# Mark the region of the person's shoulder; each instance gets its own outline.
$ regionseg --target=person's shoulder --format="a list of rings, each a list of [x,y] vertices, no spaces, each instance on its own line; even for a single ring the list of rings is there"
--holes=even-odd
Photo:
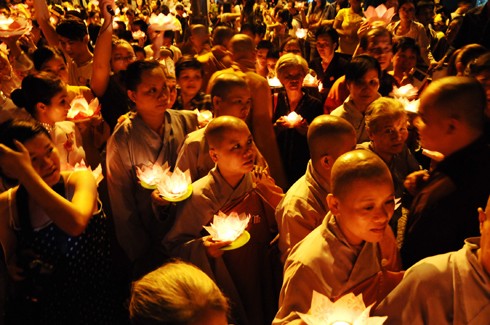
[[[175,123],[179,122],[183,123],[188,127],[195,128],[197,129],[198,122],[197,118],[197,114],[193,111],[187,110],[177,110],[169,109],[166,111],[170,117],[172,126],[176,124]]]
[[[205,138],[205,128],[202,128],[195,131],[191,132],[187,135],[185,141],[183,142],[187,145],[191,145],[197,143],[201,143]]]

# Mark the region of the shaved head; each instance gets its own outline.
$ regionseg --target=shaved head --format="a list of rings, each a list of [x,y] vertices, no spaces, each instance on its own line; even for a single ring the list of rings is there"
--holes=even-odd
[[[337,151],[342,144],[343,136],[352,136],[354,143],[356,134],[354,128],[349,122],[342,118],[330,115],[320,115],[313,120],[308,129],[307,138],[310,153],[312,160],[319,159],[325,155],[331,154]]]
[[[230,50],[233,54],[234,59],[247,58],[251,57],[255,57],[255,45],[252,39],[248,36],[244,34],[236,34],[231,38],[230,43]]]
[[[393,186],[392,178],[389,170],[386,164],[382,161],[380,157],[373,153],[367,150],[354,150],[344,154],[337,159],[332,168],[331,179],[331,184],[332,194],[337,197],[341,197],[347,192],[352,190],[351,185],[355,182],[361,180],[368,180],[376,183],[385,182],[389,183]]]
[[[205,132],[205,136],[210,148],[210,149],[215,148],[220,146],[225,137],[225,134],[230,131],[238,131],[249,132],[248,127],[244,121],[236,117],[230,116],[221,116],[213,119],[207,126]]]

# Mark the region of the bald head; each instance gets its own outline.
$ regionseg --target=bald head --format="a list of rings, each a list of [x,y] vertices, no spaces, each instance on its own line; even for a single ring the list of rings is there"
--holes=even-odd
[[[328,115],[320,115],[313,120],[308,129],[307,138],[310,153],[312,160],[316,160],[326,155],[331,155],[339,150],[339,148],[344,147],[344,141],[355,144],[356,138],[355,130],[351,124],[344,119],[336,116]]]
[[[219,147],[225,138],[227,133],[231,131],[235,131],[247,133],[250,133],[248,127],[244,121],[236,117],[230,116],[221,116],[213,119],[207,126],[205,132],[205,136],[210,148],[211,149]]]
[[[232,53],[235,60],[243,58],[255,58],[255,45],[252,39],[248,36],[244,34],[236,34],[231,38],[230,43],[230,50]]]
[[[212,82],[210,86],[210,92],[212,98],[216,96],[223,98],[227,98],[231,90],[236,87],[240,88],[244,88],[248,89],[248,85],[244,78],[239,75],[235,73],[223,73],[218,75]]]
[[[481,85],[476,79],[470,77],[452,76],[436,80],[431,83],[422,94],[420,101],[420,111],[422,114],[427,110],[434,110],[445,117],[452,118],[464,122],[473,129],[479,132],[483,130],[484,116],[486,105],[486,96],[485,91]]]
[[[390,183],[393,186],[392,178],[389,170],[386,164],[375,154],[367,150],[354,150],[344,154],[337,159],[333,166],[331,174],[331,184],[332,194],[337,197],[341,197],[346,193],[352,190],[351,186],[355,181],[364,180],[372,181],[377,183],[384,182]]]

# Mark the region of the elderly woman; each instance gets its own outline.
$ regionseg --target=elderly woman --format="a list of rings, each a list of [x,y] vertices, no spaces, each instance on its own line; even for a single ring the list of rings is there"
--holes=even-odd
[[[316,117],[323,113],[322,103],[317,99],[303,92],[302,85],[304,78],[309,71],[307,63],[301,56],[289,53],[280,57],[276,65],[276,73],[279,80],[284,86],[284,90],[275,95],[273,109],[273,120],[282,161],[288,178],[289,185],[291,185],[300,177],[304,174],[310,157],[307,144],[306,135],[309,123]],[[285,117],[294,112],[301,116],[302,120],[294,122]]]
[[[406,143],[409,134],[408,127],[408,116],[401,103],[391,98],[381,97],[370,104],[365,115],[365,122],[370,141],[359,144],[357,148],[367,149],[377,154],[387,165],[390,170],[393,179],[395,190],[395,198],[402,198],[404,194],[404,188],[403,184],[406,177],[411,173],[420,169],[419,164],[408,149]],[[390,223],[395,231],[400,214],[396,212]]]

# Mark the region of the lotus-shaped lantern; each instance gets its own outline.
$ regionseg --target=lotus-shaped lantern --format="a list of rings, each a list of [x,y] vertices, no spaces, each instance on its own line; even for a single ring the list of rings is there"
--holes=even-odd
[[[161,196],[166,200],[172,202],[176,202],[184,200],[189,197],[192,192],[192,182],[189,170],[183,172],[177,167],[174,172],[170,172],[169,168],[164,172],[160,180],[157,184],[158,191],[159,191]]]
[[[418,95],[418,88],[410,84],[409,84],[399,87],[393,86],[393,96],[396,98],[406,98],[410,100],[415,99]]]
[[[271,88],[279,88],[283,86],[277,77],[272,77],[274,78],[268,78],[268,83]]]
[[[296,37],[300,39],[305,39],[307,35],[307,29],[299,28],[296,31]]]
[[[93,171],[90,166],[86,166],[86,164],[84,160],[82,158],[81,162],[77,162],[74,167],[68,170],[76,171],[83,170],[90,170],[95,180],[97,185],[102,181],[104,177],[102,173],[102,168],[100,163]]]
[[[144,38],[146,36],[145,32],[144,32],[140,30],[134,32],[133,31],[132,36],[134,40],[138,40]]]
[[[335,302],[331,302],[329,298],[313,290],[311,305],[309,312],[307,314],[299,313],[300,318],[308,325],[339,324],[364,325],[372,325],[383,324],[387,317],[369,317],[370,310],[372,306],[366,308],[362,299],[362,295],[356,296],[352,293],[345,295]]]
[[[8,37],[22,35],[28,32],[32,29],[32,25],[30,21],[26,18],[22,16],[12,17],[13,16],[8,17],[0,13],[0,37]]]
[[[396,98],[403,106],[404,108],[407,112],[417,114],[420,101],[419,99],[415,100],[410,100],[406,98]]]
[[[213,240],[220,241],[234,241],[240,237],[247,227],[250,220],[251,216],[244,213],[240,214],[232,212],[228,215],[220,211],[219,210],[218,215],[214,215],[213,220],[210,224],[210,226],[203,226],[209,233],[212,236]]]
[[[303,82],[303,86],[308,87],[318,87],[319,83],[319,80],[314,76],[310,74],[307,74],[304,79]]]
[[[285,116],[284,116],[287,123],[290,127],[293,127],[300,123],[303,119],[303,117],[295,112],[294,111]]]
[[[159,31],[172,30],[176,30],[176,25],[175,27],[173,16],[169,14],[170,15],[165,15],[161,13],[158,15],[152,14],[149,20],[150,24],[153,28],[154,30]]]
[[[99,113],[100,109],[99,102],[97,98],[93,99],[89,104],[83,96],[77,96],[70,102],[70,110],[68,111],[67,118],[71,120],[78,121],[82,121],[86,120]]]
[[[197,114],[198,122],[200,127],[204,127],[205,126],[212,120],[213,116],[212,112],[208,110],[204,110],[198,111],[200,110],[196,109],[193,111]]]
[[[136,173],[142,187],[149,189],[156,189],[158,184],[162,178],[167,168],[167,164],[165,164],[163,168],[159,163],[152,164],[151,162],[146,164],[141,166],[142,167],[136,166]]]
[[[391,20],[395,13],[395,9],[392,7],[388,9],[384,4],[382,4],[375,8],[373,6],[369,6],[365,12],[364,13],[365,17],[370,21],[372,25],[377,26],[384,26],[391,22]]]

